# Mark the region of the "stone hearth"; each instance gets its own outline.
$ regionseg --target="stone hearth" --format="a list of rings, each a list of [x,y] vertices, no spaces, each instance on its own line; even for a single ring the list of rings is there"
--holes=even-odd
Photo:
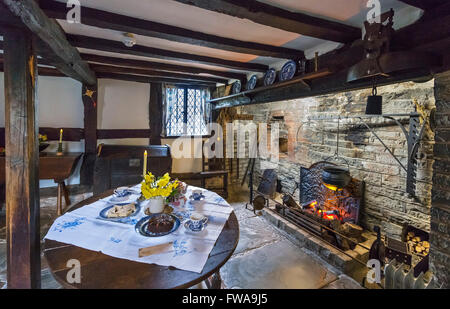
[[[281,216],[277,213],[274,206],[268,206],[270,207],[263,210],[263,217],[268,221],[278,228],[286,232],[294,242],[303,247],[318,255],[328,263],[332,265],[342,272],[359,280],[363,278],[367,272],[367,268],[353,259],[352,257],[356,258],[367,263],[369,251],[364,248],[357,246],[352,250],[345,251],[345,254],[338,250],[322,239],[309,233],[303,229],[297,226]],[[368,248],[372,245],[373,241],[376,239],[376,235],[368,231],[364,231],[362,236],[366,240],[360,244]]]

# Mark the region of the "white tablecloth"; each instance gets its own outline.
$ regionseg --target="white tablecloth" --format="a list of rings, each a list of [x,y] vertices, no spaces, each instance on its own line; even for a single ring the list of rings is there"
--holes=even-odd
[[[174,232],[168,235],[160,237],[145,237],[135,231],[135,223],[145,216],[143,207],[138,215],[132,217],[124,223],[119,223],[107,221],[99,217],[99,212],[110,204],[107,203],[108,197],[65,214],[55,220],[45,238],[73,245],[90,250],[100,252],[115,257],[144,263],[175,267],[184,270],[201,273],[211,251],[232,211],[232,207],[221,197],[212,191],[202,190],[206,198],[201,201],[187,202],[184,207],[174,207],[174,213],[187,219],[193,211],[202,213],[208,217],[208,225],[204,231],[197,233],[191,232],[185,229],[183,219],[179,228]],[[173,242],[172,249],[168,252],[140,258],[138,252],[139,248],[148,247],[154,245],[163,244]],[[200,189],[189,185],[186,195],[188,198],[194,189]],[[140,185],[133,187],[140,192]]]

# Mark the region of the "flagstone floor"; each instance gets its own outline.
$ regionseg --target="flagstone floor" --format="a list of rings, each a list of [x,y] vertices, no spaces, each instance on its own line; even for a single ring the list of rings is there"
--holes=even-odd
[[[290,241],[289,236],[274,227],[262,217],[257,216],[252,212],[245,209],[245,202],[248,198],[245,188],[231,186],[230,194],[228,200],[234,209],[240,223],[240,239],[236,250],[232,257],[220,270],[224,288],[240,289],[257,288],[293,289],[304,288],[316,289],[320,288],[331,289],[356,289],[361,287],[356,281],[341,273],[304,248],[302,248]],[[42,198],[41,203],[41,237],[45,235],[55,217],[56,198]],[[5,211],[1,210],[0,218],[0,288],[6,288],[6,241],[4,223]],[[54,280],[43,257],[42,262],[42,288],[60,288],[59,284]],[[81,194],[71,198],[75,203],[86,198],[91,194]]]

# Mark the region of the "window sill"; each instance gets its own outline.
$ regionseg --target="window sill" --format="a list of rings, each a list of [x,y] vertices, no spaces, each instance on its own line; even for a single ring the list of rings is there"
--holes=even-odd
[[[182,135],[180,136],[163,136],[160,138],[165,139],[169,139],[186,138],[209,138],[213,136],[209,135]]]

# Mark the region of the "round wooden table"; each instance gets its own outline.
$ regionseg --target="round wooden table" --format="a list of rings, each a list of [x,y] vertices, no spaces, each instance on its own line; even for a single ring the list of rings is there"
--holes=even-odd
[[[209,288],[220,288],[220,279],[219,270],[232,255],[237,245],[239,237],[239,227],[236,215],[232,212],[208,258],[201,274],[177,269],[176,268],[136,262],[117,258],[71,245],[51,240],[45,240],[44,249],[44,255],[55,279],[65,288],[121,288],[125,289],[130,288],[157,289],[188,288],[205,280]],[[73,266],[68,267],[67,262],[72,259],[79,259],[81,266],[81,283],[68,283],[66,278],[69,271],[73,269]],[[69,211],[85,206],[112,194],[114,190],[111,190],[85,200],[71,207]]]

